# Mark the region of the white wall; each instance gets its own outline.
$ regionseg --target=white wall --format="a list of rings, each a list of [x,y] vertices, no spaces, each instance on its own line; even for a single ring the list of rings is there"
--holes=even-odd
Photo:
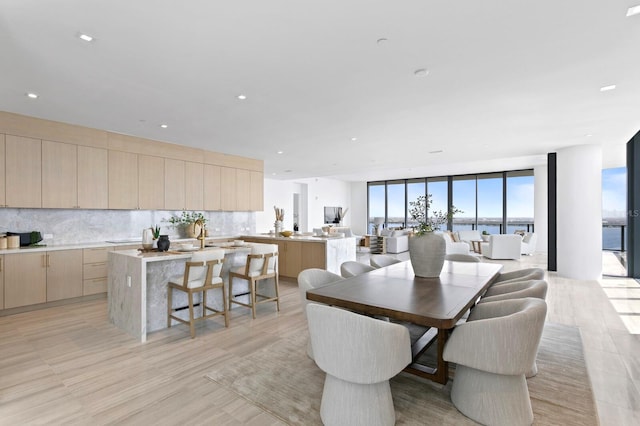
[[[368,220],[367,215],[367,182],[351,182],[351,204],[350,213],[349,213],[351,222],[352,232],[357,235],[365,235],[367,232],[367,224]]]
[[[348,210],[343,222],[343,226],[350,226],[353,221],[353,210],[351,192],[351,183],[334,179],[318,178],[304,179],[293,181],[274,180],[265,178],[264,183],[264,200],[265,212],[256,212],[256,233],[267,232],[274,228],[275,215],[273,209],[274,205],[285,210],[284,229],[293,230],[292,214],[293,210],[293,193],[306,193],[306,228],[304,219],[300,221],[300,231],[309,231],[324,224],[324,206],[341,207]],[[364,208],[366,217],[366,182],[365,185],[365,203]],[[301,199],[304,205],[304,195]],[[305,206],[303,206],[301,213],[305,210]]]

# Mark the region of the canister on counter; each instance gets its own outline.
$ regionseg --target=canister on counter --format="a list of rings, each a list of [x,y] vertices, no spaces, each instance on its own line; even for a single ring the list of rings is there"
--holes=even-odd
[[[21,236],[17,235],[6,236],[7,242],[7,248],[12,249],[20,248],[20,237]]]
[[[1,238],[0,236],[0,249],[7,249],[8,247],[7,237],[6,236],[2,236]]]

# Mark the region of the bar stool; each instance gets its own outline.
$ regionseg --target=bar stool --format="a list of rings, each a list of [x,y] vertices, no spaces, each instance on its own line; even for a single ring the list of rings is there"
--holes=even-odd
[[[171,278],[168,284],[168,310],[167,327],[172,327],[172,319],[190,326],[191,339],[195,337],[195,323],[220,315],[224,315],[225,327],[229,327],[229,318],[224,283],[221,277],[222,265],[224,261],[224,250],[207,250],[194,253],[190,260],[186,262],[184,275]],[[185,307],[173,308],[173,289],[185,292],[188,298],[189,320],[184,320],[173,313]],[[206,298],[207,290],[221,289],[223,310],[217,310],[207,305]],[[202,316],[195,318],[193,293],[202,293],[201,303],[202,307]],[[207,315],[207,311],[213,312]]]
[[[280,311],[279,302],[279,294],[277,264],[278,256],[278,248],[277,244],[256,244],[252,246],[251,254],[247,255],[246,265],[229,272],[229,306],[234,303],[251,309],[254,320],[256,317],[256,304],[268,302],[276,302],[277,311]],[[250,300],[247,304],[234,298],[233,289],[233,278],[238,278],[248,281]],[[274,278],[275,286],[275,296],[270,296],[258,293],[257,288],[258,281],[264,280],[270,278]]]

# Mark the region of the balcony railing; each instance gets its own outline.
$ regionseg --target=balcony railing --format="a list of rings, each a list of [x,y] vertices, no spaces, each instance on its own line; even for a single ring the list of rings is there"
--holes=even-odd
[[[622,251],[622,252],[626,251],[626,243],[627,233],[626,229],[627,225],[623,224],[602,224],[602,232],[603,250]]]

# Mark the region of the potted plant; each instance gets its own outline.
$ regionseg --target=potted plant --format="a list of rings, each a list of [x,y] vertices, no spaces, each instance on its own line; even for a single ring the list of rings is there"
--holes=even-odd
[[[409,203],[411,207],[409,212],[418,225],[414,229],[414,233],[409,239],[409,248],[410,260],[414,270],[414,274],[419,277],[426,277],[430,278],[439,276],[443,265],[446,252],[446,244],[442,236],[434,233],[434,231],[439,230],[441,226],[448,222],[456,213],[461,213],[461,211],[453,206],[448,212],[438,211],[431,212],[430,209],[432,202],[432,195],[428,194],[425,196],[419,196],[416,200]],[[430,217],[427,215],[431,213]]]
[[[191,212],[184,211],[178,216],[173,216],[165,220],[177,229],[181,237],[196,238],[201,232],[200,226],[206,226],[207,220],[201,212]]]
[[[489,235],[490,235],[488,231],[484,230],[483,230],[481,234],[481,237],[484,242],[488,242],[489,240]]]

